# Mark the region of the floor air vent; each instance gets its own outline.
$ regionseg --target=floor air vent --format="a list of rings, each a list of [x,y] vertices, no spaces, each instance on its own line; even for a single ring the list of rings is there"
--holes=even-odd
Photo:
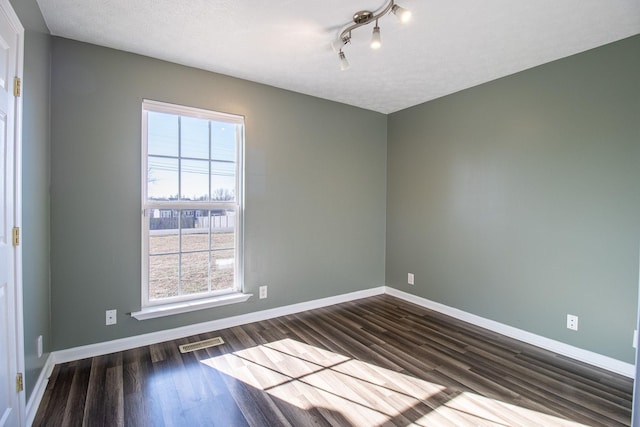
[[[214,338],[205,340],[187,344],[181,345],[179,347],[181,353],[186,353],[201,349],[212,347],[225,343],[221,337],[216,337]]]

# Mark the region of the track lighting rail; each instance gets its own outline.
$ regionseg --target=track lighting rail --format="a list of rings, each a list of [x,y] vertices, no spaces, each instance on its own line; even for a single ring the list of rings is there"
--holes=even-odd
[[[404,23],[409,21],[411,16],[410,11],[397,5],[394,0],[390,0],[387,4],[376,12],[364,10],[356,12],[353,16],[353,24],[350,24],[340,32],[337,40],[332,43],[333,48],[338,52],[341,68],[343,70],[349,69],[349,64],[343,51],[343,47],[351,41],[352,31],[358,28],[369,24],[375,21],[375,25],[372,33],[371,46],[374,50],[380,48],[382,43],[381,41],[380,28],[378,25],[378,20],[389,13],[393,13]]]

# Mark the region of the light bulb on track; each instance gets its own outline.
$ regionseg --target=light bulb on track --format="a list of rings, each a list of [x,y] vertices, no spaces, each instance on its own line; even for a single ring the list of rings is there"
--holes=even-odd
[[[410,20],[412,15],[411,11],[402,7],[398,5],[394,4],[392,8],[392,12],[399,18],[402,23],[406,23]]]
[[[378,49],[380,48],[382,43],[381,42],[380,28],[376,25],[373,30],[372,35],[370,46],[373,49]]]
[[[350,67],[350,65],[343,51],[341,49],[339,53],[340,67],[342,71],[344,71],[349,69]]]

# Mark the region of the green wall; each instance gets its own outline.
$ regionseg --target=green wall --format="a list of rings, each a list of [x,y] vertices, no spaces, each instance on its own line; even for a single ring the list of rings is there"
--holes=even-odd
[[[640,242],[640,54],[640,35],[529,70],[390,115],[388,121],[386,285],[499,322],[633,364],[632,334],[636,324],[638,293],[638,249]],[[579,332],[566,330],[566,313],[579,315]],[[415,286],[407,285],[407,272],[415,273]]]
[[[50,347],[51,327],[50,319],[49,252],[50,248],[49,199],[49,119],[50,36],[35,0],[11,0],[12,5],[25,29],[24,48],[22,147],[22,219],[23,293],[25,368],[25,388],[27,400],[31,396],[36,382],[47,358]],[[44,341],[44,352],[43,357],[37,358],[37,338],[41,334]]]
[[[36,0],[9,0],[21,23],[25,30],[45,34],[50,34],[38,4]]]
[[[386,118],[382,114],[132,54],[54,37],[52,62],[51,175],[51,222],[53,349],[62,349],[186,325],[380,286],[384,284],[386,152]],[[246,120],[245,290],[256,295],[246,303],[140,322],[124,314],[140,309],[140,167],[141,103],[144,98],[244,115]],[[118,309],[118,325],[104,326],[105,309]],[[269,285],[269,299],[257,300],[259,285]]]

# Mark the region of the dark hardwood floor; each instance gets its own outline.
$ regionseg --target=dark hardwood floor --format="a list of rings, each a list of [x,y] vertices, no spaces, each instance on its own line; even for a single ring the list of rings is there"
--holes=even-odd
[[[563,425],[616,426],[630,424],[632,380],[519,342],[385,295],[168,342],[55,366],[35,420],[35,426],[346,426],[548,426]],[[225,344],[181,355],[178,345],[214,337],[221,336]]]

